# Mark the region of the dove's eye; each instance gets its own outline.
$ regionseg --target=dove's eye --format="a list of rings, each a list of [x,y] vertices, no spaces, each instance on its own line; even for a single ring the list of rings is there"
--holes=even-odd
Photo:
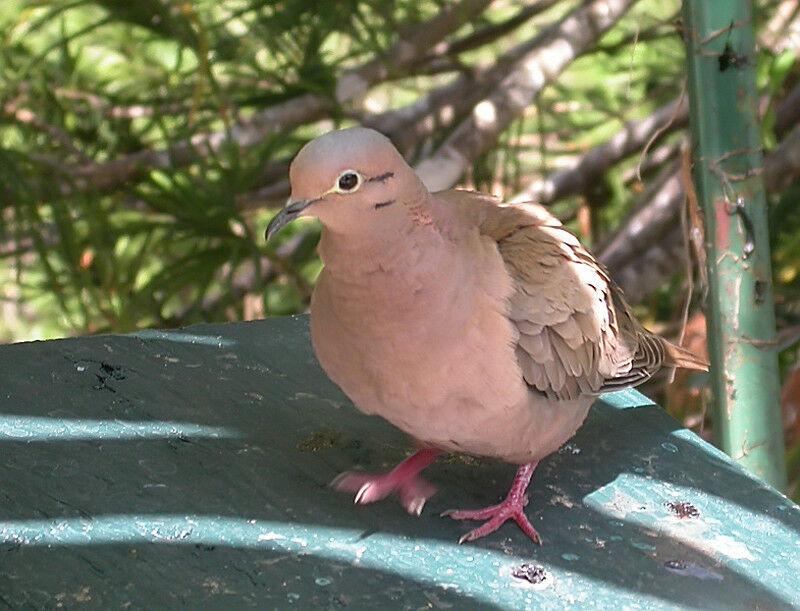
[[[352,192],[358,189],[363,181],[362,177],[359,173],[352,170],[346,170],[339,175],[336,185],[336,190],[341,193],[347,193]]]

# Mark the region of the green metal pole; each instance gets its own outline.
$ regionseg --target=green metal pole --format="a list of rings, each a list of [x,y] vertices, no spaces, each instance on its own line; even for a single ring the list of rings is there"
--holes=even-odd
[[[683,0],[684,37],[686,42],[695,186],[704,210],[709,281],[708,304],[708,336],[714,398],[714,427],[720,447],[735,460],[777,488],[786,489],[785,457],[779,400],[777,357],[774,349],[775,323],[765,198],[760,172],[762,160],[755,79],[754,31],[751,0]]]

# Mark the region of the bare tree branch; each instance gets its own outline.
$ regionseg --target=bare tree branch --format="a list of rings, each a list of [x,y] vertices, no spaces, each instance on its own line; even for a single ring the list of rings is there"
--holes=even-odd
[[[490,148],[499,134],[530,104],[546,85],[550,83],[577,57],[587,51],[637,0],[590,0],[577,8],[564,18],[546,28],[532,40],[517,47],[519,57],[511,67],[510,71],[493,93],[475,105],[472,115],[460,124],[439,149],[430,157],[417,166],[417,171],[434,191],[454,185],[466,170],[470,162]]]
[[[680,10],[670,16],[645,29],[635,31],[628,34],[620,40],[609,44],[602,44],[598,46],[598,50],[611,54],[618,52],[623,48],[630,45],[637,45],[645,42],[667,38],[675,36],[680,20]]]
[[[640,198],[635,210],[609,239],[596,249],[599,258],[610,270],[631,301],[636,302],[655,291],[672,274],[681,267],[675,263],[684,259],[685,255],[678,215],[685,196],[678,163],[674,163]],[[791,180],[800,176],[800,124],[781,143],[775,151],[765,157],[763,177],[767,194],[778,192]]]
[[[338,81],[336,87],[336,98],[339,103],[345,103],[353,100],[363,94],[372,86],[395,76],[403,74],[429,52],[440,41],[486,9],[492,0],[463,0],[457,4],[450,5],[426,22],[415,26],[400,34],[400,38],[387,51],[358,67],[345,72]]]
[[[156,150],[147,149],[103,163],[90,163],[76,167],[67,166],[57,160],[41,155],[29,155],[29,159],[55,171],[59,177],[59,186],[62,197],[77,192],[107,192],[118,188],[127,182],[153,169],[183,167],[206,155],[211,151],[217,152],[230,141],[242,148],[249,148],[258,144],[267,136],[322,117],[330,110],[330,103],[310,93],[276,105],[251,117],[245,122],[234,124],[229,130],[197,135],[185,140],[174,142],[165,149]],[[5,203],[13,203],[13,195],[8,192]]]
[[[101,114],[110,119],[132,119],[155,116],[185,114],[193,108],[186,103],[180,102],[153,104],[138,104],[122,105],[114,104],[102,97],[93,93],[63,88],[58,88],[53,93],[58,97],[68,100],[85,102],[88,107],[83,106],[84,112],[88,112],[89,108],[93,111]],[[79,108],[75,111],[80,112]]]
[[[620,273],[623,268],[634,260],[639,259],[666,233],[673,227],[679,227],[678,218],[678,210],[685,196],[679,173],[680,163],[676,161],[662,171],[659,177],[653,181],[639,198],[633,212],[627,217],[621,227],[595,248],[596,255],[609,269],[626,292],[635,290],[633,286],[620,278]],[[663,274],[655,274],[658,278],[663,280]],[[628,295],[632,300],[634,295]]]
[[[542,0],[524,7],[516,14],[507,20],[499,23],[485,26],[462,38],[449,42],[444,41],[434,46],[433,52],[421,58],[414,68],[414,74],[428,75],[465,70],[465,66],[459,61],[458,55],[491,43],[515,30],[534,17],[548,10],[561,0]]]
[[[639,175],[641,175],[641,180],[644,181],[657,170],[669,162],[677,157],[681,149],[683,139],[677,140],[660,146],[648,153],[639,166],[622,171],[622,178],[623,184],[628,185],[639,182]]]
[[[249,148],[261,142],[269,135],[321,117],[331,108],[327,101],[312,94],[306,94],[297,98],[286,101],[254,115],[245,122],[232,125],[230,130],[196,135],[186,140],[175,142],[164,150],[146,150],[119,158],[106,163],[85,166],[72,171],[77,187],[82,190],[106,191],[117,187],[143,171],[159,168],[184,166],[206,154],[207,150],[218,151],[228,142],[232,141],[242,148]]]
[[[792,131],[781,142],[776,150],[765,158],[763,178],[767,192],[777,192],[785,188],[790,182],[800,174],[800,125],[796,125]]]
[[[791,128],[800,121],[800,84],[795,86],[778,106],[776,110],[774,129],[775,134],[779,139],[784,137]]]
[[[19,123],[29,126],[45,134],[68,152],[72,154],[81,162],[85,163],[90,161],[84,152],[77,148],[68,134],[63,130],[45,121],[28,109],[21,107],[17,102],[7,102],[0,107],[4,114],[12,118]]]
[[[561,0],[540,0],[524,7],[507,20],[496,24],[485,26],[462,38],[436,46],[435,53],[423,59],[423,62],[436,57],[457,55],[464,52],[475,49],[493,42],[499,38],[512,32],[535,16],[544,12]]]
[[[448,83],[432,91],[411,104],[376,115],[363,115],[359,117],[361,123],[389,136],[400,151],[406,154],[419,143],[423,136],[433,133],[439,127],[451,125],[460,116],[474,104],[476,92],[484,93],[482,88],[491,81],[491,75],[485,71],[477,70],[463,73]]]
[[[546,178],[533,183],[515,199],[532,200],[545,205],[557,200],[568,194],[587,192],[614,164],[643,149],[645,145],[658,130],[665,128],[661,136],[686,126],[688,122],[688,104],[684,99],[671,102],[661,107],[644,119],[629,122],[618,132],[603,144],[595,147],[577,159],[568,167],[553,173]]]
[[[434,90],[411,104],[376,115],[358,114],[354,115],[360,122],[389,136],[400,151],[408,156],[428,137],[462,121],[478,102],[502,87],[501,83],[528,55],[535,51],[542,39],[541,35],[505,52],[489,67],[466,70],[447,84]],[[631,125],[622,134],[627,133],[632,152],[642,147],[652,133],[668,120],[671,115],[662,109],[653,116]],[[242,197],[241,206],[248,208],[278,203],[288,195],[288,182],[283,180],[273,185],[266,185],[255,192]],[[526,16],[531,17],[534,11],[525,11]],[[537,3],[534,7],[540,8],[544,3]],[[421,171],[425,173],[425,161]],[[668,105],[667,110],[676,108]],[[624,146],[624,142],[615,146]]]
[[[63,175],[70,178],[61,185],[62,194],[85,191],[106,192],[114,189],[152,169],[185,166],[230,142],[242,148],[249,148],[259,143],[269,134],[292,129],[298,125],[320,119],[332,110],[334,102],[322,96],[309,93],[280,103],[233,125],[230,129],[206,134],[198,134],[189,139],[175,142],[160,150],[147,149],[103,163],[87,163],[82,166],[64,169]],[[423,23],[408,28],[401,39],[384,54],[342,75],[336,86],[339,102],[354,98],[353,82],[359,81],[371,86],[389,77],[400,76],[431,49],[433,45],[484,10],[491,0],[464,0]],[[103,99],[86,98],[90,103],[103,104]]]
[[[800,47],[800,4],[795,0],[783,0],[764,27],[759,37],[759,43],[764,47],[768,48],[777,54],[788,49],[796,49]]]

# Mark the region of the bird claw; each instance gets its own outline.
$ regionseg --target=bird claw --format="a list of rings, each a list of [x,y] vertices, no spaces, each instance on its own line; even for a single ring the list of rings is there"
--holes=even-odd
[[[390,471],[386,473],[377,474],[353,472],[345,472],[336,477],[330,485],[338,491],[355,493],[354,504],[367,504],[379,501],[394,493],[398,495],[401,504],[409,514],[419,516],[426,502],[437,490],[433,485],[416,475],[400,477],[397,473]]]
[[[413,499],[407,503],[403,503],[403,505],[409,514],[419,517],[421,514],[427,499],[423,497],[418,497]]]
[[[522,531],[535,543],[541,545],[541,539],[538,533],[530,523],[523,511],[528,502],[527,495],[518,500],[507,499],[500,503],[486,508],[475,510],[447,510],[440,515],[457,520],[485,520],[484,524],[463,535],[459,540],[459,544],[476,540],[496,531],[509,519],[514,520]]]

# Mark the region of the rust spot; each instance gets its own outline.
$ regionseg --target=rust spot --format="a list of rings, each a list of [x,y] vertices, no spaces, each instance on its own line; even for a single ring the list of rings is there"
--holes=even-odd
[[[511,574],[513,577],[526,580],[532,584],[538,584],[545,580],[547,575],[543,567],[534,565],[527,563],[525,563],[514,569]]]
[[[696,507],[689,502],[683,501],[675,501],[666,503],[667,507],[678,517],[682,519],[689,518],[697,518],[700,514]]]
[[[727,212],[727,203],[723,200],[717,202],[717,209],[722,212],[716,214],[716,235],[717,245],[719,250],[728,250],[729,246],[729,239],[731,220],[730,216]]]

